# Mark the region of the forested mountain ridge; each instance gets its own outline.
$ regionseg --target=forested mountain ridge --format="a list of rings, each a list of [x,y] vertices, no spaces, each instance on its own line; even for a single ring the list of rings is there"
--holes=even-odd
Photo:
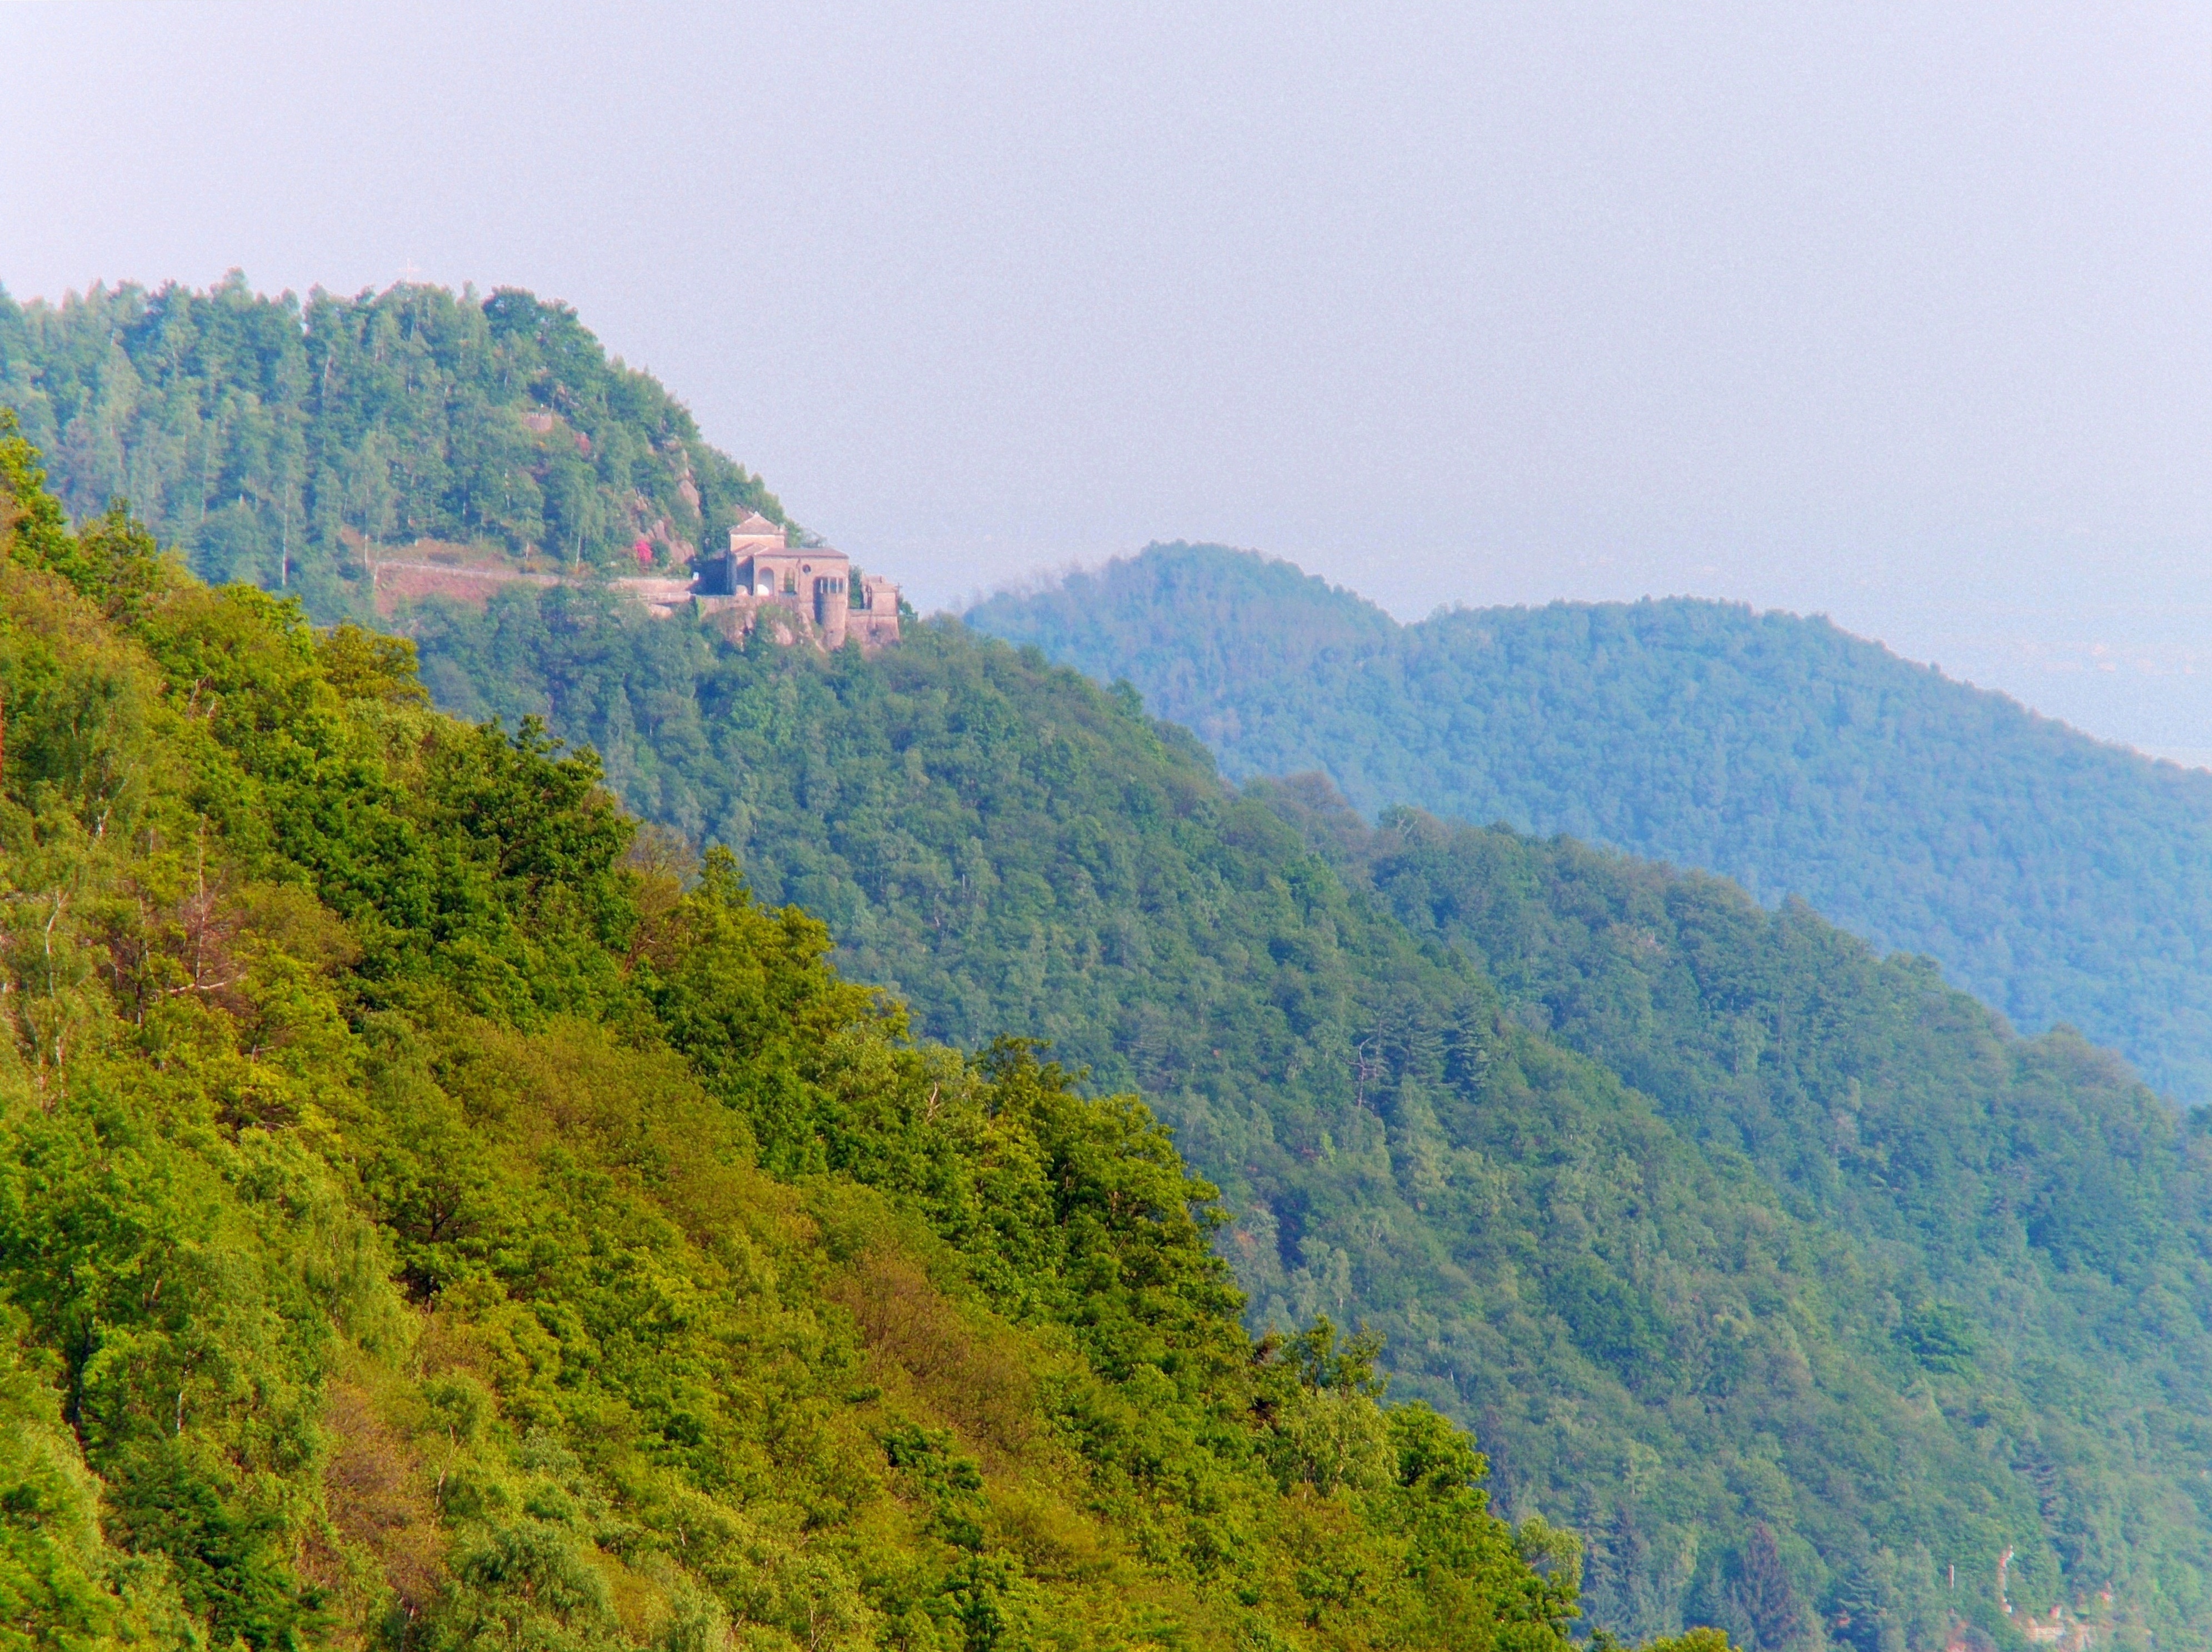
[[[1881,958],[1800,906],[1769,914],[1733,887],[1493,833],[1467,841],[1409,817],[1383,842],[1310,787],[1229,789],[1191,735],[1066,670],[938,623],[877,660],[729,645],[701,628],[648,619],[604,593],[507,592],[481,612],[432,609],[413,623],[433,690],[469,715],[544,716],[605,753],[610,776],[641,811],[734,851],[758,890],[824,913],[853,973],[895,984],[933,1036],[1005,1024],[1048,1037],[1100,1086],[1141,1085],[1236,1217],[1225,1242],[1261,1323],[1327,1314],[1380,1330],[1397,1384],[1475,1424],[1504,1507],[1580,1530],[1596,1621],[1638,1634],[1705,1620],[1759,1646],[1937,1647],[1961,1619],[2014,1645],[1993,1579],[2008,1547],[2015,1608],[2115,1617],[2103,1632],[2200,1644],[2212,1554],[2203,1477],[2212,1406],[2189,1374],[2212,1363],[2205,1137],[2104,1054],[2068,1034],[2022,1041],[1919,959]]]
[[[547,717],[641,813],[738,853],[745,878],[830,918],[846,974],[906,994],[918,1026],[972,1048],[1007,1030],[1053,1039],[1091,1075],[1074,1089],[1141,1086],[1220,1185],[1236,1224],[1219,1236],[1252,1296],[1251,1323],[1300,1326],[1322,1311],[1385,1332],[1395,1394],[1430,1399],[1477,1424],[1497,1496],[1585,1534],[1587,1602],[1597,1623],[1628,1633],[1724,1623],[1761,1649],[2024,1643],[2016,1614],[2094,1622],[2100,1639],[2206,1645],[2208,1458],[2202,1135],[2078,1039],[2018,1040],[1929,968],[1878,958],[1800,909],[1762,915],[1740,892],[1601,856],[1395,817],[1388,841],[1308,786],[1230,790],[1189,734],[1115,694],[954,628],[926,628],[895,659],[818,660],[646,618],[601,591],[507,592],[480,615],[436,608],[413,616],[424,681],[449,708]],[[1018,1234],[1056,1228],[1044,1187],[998,1167],[1070,1150],[1088,1164],[1122,1127],[1013,1053],[903,1066],[860,1036],[860,1069],[898,1075],[889,1094],[839,1066],[854,1049],[830,1021],[784,1049],[751,998],[657,1034],[690,1065],[657,1127],[588,1096],[667,1095],[659,1070],[608,1065],[577,1036],[484,1057],[439,1013],[362,1023],[376,1095],[424,1097],[453,1128],[389,1151],[392,1208],[421,1224],[469,1218],[448,1252],[405,1250],[403,1289],[443,1295],[519,1383],[560,1344],[556,1383],[582,1387],[568,1410],[500,1388],[507,1432],[461,1430],[489,1501],[444,1509],[434,1529],[370,1480],[359,1541],[390,1569],[426,1537],[444,1617],[404,1633],[591,1639],[650,1630],[672,1646],[722,1624],[834,1644],[853,1625],[895,1645],[1017,1643],[1058,1620],[1161,1639],[1164,1600],[1196,1637],[1419,1639],[1413,1551],[1345,1550],[1423,1505],[1389,1502],[1358,1360],[1309,1343],[1263,1361],[1257,1435],[1212,1432],[1219,1412],[1176,1411],[1171,1439],[1029,1412],[1025,1441],[1081,1435],[1071,1466],[1025,1458],[1006,1481],[1004,1412],[965,1410],[966,1394],[1061,1396],[1065,1338],[1140,1412],[1184,1378],[1124,1354],[1126,1325],[1077,1275],[1096,1263],[1010,1253]],[[404,935],[433,920],[465,1014],[539,1037],[533,1017],[598,1005],[611,955],[572,944],[580,912],[610,910],[568,886],[500,823],[535,818],[512,789],[433,788],[368,815],[380,837],[331,895],[363,951],[331,965],[380,1015],[384,916]],[[621,1315],[641,1300],[667,1323],[799,1326],[763,1389],[720,1390],[716,1459],[805,1504],[716,1527],[730,1540],[710,1565],[688,1518],[629,1536],[625,1406],[681,1436],[706,1416],[688,1391],[641,1388],[728,1365],[724,1345],[643,1344]],[[690,1235],[684,1202],[703,1183],[580,1207],[599,1161],[575,1169],[545,1150],[565,1138],[622,1139],[621,1189],[659,1175],[661,1142],[775,1174],[705,1194],[714,1209],[775,1207],[734,1261],[673,1250],[624,1273],[532,1273],[584,1229]],[[739,951],[690,976],[847,1005],[830,976],[760,963],[784,944],[710,878],[684,923]],[[845,1441],[922,1525],[921,1559],[820,1490],[807,1440]],[[1287,574],[1297,634],[1276,638],[1316,674],[1393,623]],[[396,757],[359,729],[301,772],[405,788],[440,772],[441,738]],[[1246,1442],[1277,1476],[1273,1495],[1336,1497],[1346,1521],[1275,1524],[1271,1504],[1184,1452]],[[349,714],[380,729],[406,691],[367,638],[315,645],[331,683],[385,683]],[[411,369],[384,381],[383,410],[439,454],[447,380]],[[823,1172],[868,1183],[887,1272],[855,1268]],[[538,444],[532,465],[611,446],[531,398],[502,404]],[[451,296],[376,299],[386,334],[478,325]],[[489,877],[489,929],[418,911],[435,865],[465,894]],[[384,1409],[345,1413],[419,1443],[447,1414],[404,1386]],[[250,1501],[228,1560],[252,1570],[300,1527]],[[355,853],[349,807],[285,828]],[[234,728],[281,724],[297,712],[234,693]],[[453,1207],[444,1163],[503,1197]],[[1223,1544],[1276,1581],[1206,1571]],[[26,923],[84,908],[70,897],[9,907]],[[747,1126],[726,1152],[711,1109],[734,1104]],[[593,495],[627,525],[625,496],[596,470]],[[880,1387],[920,1437],[882,1432]],[[112,422],[118,452],[162,422]],[[2008,1548],[2013,1613],[1998,1597],[1994,1558]],[[420,834],[434,865],[385,858]]]
[[[1405,627],[1354,595],[1251,553],[1181,544],[1160,546],[1041,592],[992,598],[969,616],[973,625],[1108,680],[1127,677],[1157,713],[1196,730],[1234,779],[1322,771],[1362,812],[1408,804],[1449,818],[1572,835],[1735,878],[1769,902],[1793,893],[1879,946],[1928,953],[1957,981],[2029,1029],[2069,1023],[2122,1053],[2155,1084],[2193,1103],[2212,1098],[2212,775],[2144,759],[1890,654],[1822,621],[1690,599],[1447,611]]]
[[[1327,1327],[1255,1346],[1207,1236],[1213,1198],[1133,1097],[1085,1098],[1018,1041],[973,1055],[908,1040],[897,1007],[828,969],[818,922],[752,900],[724,856],[699,865],[620,813],[591,761],[534,730],[465,727],[427,708],[405,643],[348,627],[315,632],[294,603],[194,581],[120,515],[71,533],[23,444],[0,422],[0,1637],[15,1647],[696,1649],[1409,1648],[1565,1652],[1574,1600],[1572,1546],[1538,1523],[1514,1531],[1486,1510],[1473,1442],[1423,1406],[1382,1405],[1370,1344]]]
[[[0,399],[44,454],[58,495],[75,519],[89,519],[119,496],[203,577],[297,592],[319,618],[369,613],[367,558],[426,539],[568,566],[612,567],[644,537],[661,558],[710,543],[750,510],[786,519],[762,483],[702,440],[690,413],[649,376],[614,362],[568,307],[508,288],[485,296],[414,284],[353,296],[262,297],[237,276],[208,291],[125,286],[19,306],[0,292]]]

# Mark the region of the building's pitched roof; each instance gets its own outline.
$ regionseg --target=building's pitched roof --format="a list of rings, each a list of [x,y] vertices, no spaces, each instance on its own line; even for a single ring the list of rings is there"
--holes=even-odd
[[[732,531],[747,537],[774,534],[781,537],[783,530],[758,513],[750,513]]]

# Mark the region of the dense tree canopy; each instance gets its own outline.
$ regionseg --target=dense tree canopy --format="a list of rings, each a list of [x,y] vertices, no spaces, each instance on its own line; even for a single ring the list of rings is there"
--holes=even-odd
[[[758,891],[824,914],[852,974],[895,984],[928,1035],[970,1044],[1004,1027],[1045,1037],[1098,1089],[1141,1088],[1234,1216],[1222,1243],[1249,1296],[1255,1332],[1328,1317],[1380,1332],[1395,1387],[1475,1426],[1506,1509],[1583,1534],[1586,1597],[1597,1621],[1634,1634],[1717,1621],[1758,1645],[1939,1646],[1960,1618],[2004,1638],[1995,1558],[2009,1546],[2014,1606],[2115,1614],[2114,1632],[2196,1637],[2212,1569],[2201,1465],[2212,1407],[2188,1373],[2212,1363],[2204,1135],[2074,1034],[2022,1041],[1921,959],[1884,958],[1797,904],[1769,913],[1734,886],[1504,832],[1460,833],[1412,815],[1371,832],[1320,781],[1231,791],[1188,734],[1040,658],[933,623],[880,659],[745,647],[581,592],[513,593],[483,612],[424,613],[414,626],[433,691],[471,715],[538,716],[598,749],[633,807],[732,851]]]
[[[723,856],[699,865],[620,812],[591,757],[523,729],[468,728],[427,706],[403,641],[310,625],[296,603],[193,580],[121,516],[73,534],[21,440],[0,427],[0,1641],[26,1648],[368,1646],[569,1649],[1459,1648],[1564,1652],[1575,1578],[1555,1534],[1492,1515],[1473,1442],[1426,1406],[1381,1404],[1370,1345],[1318,1323],[1291,1342],[1253,1344],[1209,1237],[1215,1200],[1133,1097],[1089,1098],[1019,1040],[971,1055],[908,1039],[897,1005],[836,974],[817,920],[756,901]]]
[[[641,535],[698,548],[752,509],[784,518],[760,482],[702,440],[690,414],[651,377],[611,361],[571,309],[511,288],[485,296],[414,284],[356,296],[260,297],[236,275],[214,289],[99,288],[58,304],[17,305],[0,293],[0,406],[15,410],[26,436],[44,450],[65,509],[85,520],[119,497],[211,583],[239,580],[298,593],[321,618],[368,613],[367,559],[423,540],[603,567],[627,556]]]
[[[1215,547],[1160,546],[1048,592],[985,603],[970,623],[1101,678],[1131,680],[1156,712],[1193,727],[1236,779],[1323,771],[1363,813],[1408,804],[1453,819],[1573,835],[1733,877],[1769,904],[1793,893],[1879,946],[1922,952],[2024,1029],[2069,1023],[2120,1051],[2155,1084],[2194,1104],[2212,1096],[2212,777],[2111,747],[1841,632],[1826,622],[1695,600],[1445,611],[1402,628],[1374,606],[1282,563]]]
[[[2025,1040],[1911,957],[1884,958],[1796,905],[1765,909],[1739,889],[1614,857],[1407,813],[1364,824],[1323,781],[1228,788],[1192,736],[1112,691],[953,627],[926,627],[878,661],[736,647],[588,588],[416,615],[423,683],[496,731],[447,723],[422,704],[404,645],[178,574],[108,508],[119,491],[214,578],[280,588],[323,619],[362,611],[365,554],[428,538],[541,557],[605,561],[630,535],[709,533],[738,508],[776,509],[644,376],[608,362],[568,312],[511,292],[267,302],[240,283],[0,306],[0,401],[53,445],[64,511],[10,448],[9,562],[0,597],[0,1010],[14,1017],[0,1199],[0,1622],[80,1638],[651,1641],[984,1648],[1089,1637],[1127,1643],[1553,1645],[1578,1573],[1596,1622],[1636,1636],[1717,1622],[1759,1649],[2018,1647],[2018,1613],[2077,1614],[2105,1638],[2207,1645],[2205,1140],[2069,1032]],[[1131,677],[1223,753],[1233,779],[1322,768],[1370,819],[1404,802],[1512,819],[1739,871],[1769,905],[1800,889],[1876,940],[1934,951],[1954,975],[2039,1027],[2057,1016],[2119,1043],[2161,1082],[2191,1089],[2203,799],[2175,771],[2149,768],[1816,624],[1695,604],[1444,616],[1404,628],[1281,565],[1186,547],[1064,595],[988,610],[1102,675]],[[1419,1400],[1480,1428],[1492,1496],[1471,1446]],[[599,787],[672,831],[640,837]]]

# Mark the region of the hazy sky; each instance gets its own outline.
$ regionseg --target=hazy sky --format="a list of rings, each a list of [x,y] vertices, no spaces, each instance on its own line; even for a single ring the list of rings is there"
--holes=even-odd
[[[572,301],[613,350],[658,374],[808,525],[940,604],[1032,571],[1180,537],[1276,551],[1413,616],[1443,603],[1694,592],[1811,610],[2109,737],[2212,758],[2212,12],[2199,5],[887,5],[284,8],[0,3],[0,281],[19,300],[115,279],[211,281],[235,264],[264,289],[381,286],[401,277],[524,286]]]

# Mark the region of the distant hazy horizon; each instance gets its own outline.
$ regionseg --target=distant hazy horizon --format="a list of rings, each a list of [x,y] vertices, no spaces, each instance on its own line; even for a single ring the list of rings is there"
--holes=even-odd
[[[124,279],[207,284],[238,265],[263,289],[381,286],[400,278],[522,286],[571,302],[613,351],[655,372],[805,522],[943,605],[1028,573],[1178,538],[1258,546],[1417,618],[1437,606],[1692,594],[1808,612],[2141,750],[2212,759],[2212,15],[2188,8],[1749,6],[1079,8],[1044,16],[1010,5],[413,7],[312,15],[280,9],[1,3],[21,74],[2,108],[0,282],[20,300]]]
[[[2130,748],[2147,756],[2193,768],[2212,769],[2212,732],[2202,745],[2159,747],[2096,729],[2033,701],[2015,685],[1976,679],[1939,660],[1908,653],[1881,637],[1869,637],[1917,664],[1932,665],[1953,679],[2004,695],[2046,716],[2054,717],[2100,739]],[[1070,562],[1002,581],[991,588],[968,593],[943,607],[963,613],[985,598],[1004,592],[1028,592],[1054,586],[1073,574],[1095,573],[1120,556],[1141,554],[1141,549],[1087,562]],[[1591,598],[1560,597],[1544,601],[1628,602],[1680,597],[1730,602],[1744,599],[1683,592],[1646,592],[1637,595]],[[1435,615],[1437,606],[1420,613],[1396,612],[1352,582],[1330,578],[1329,583],[1390,613],[1400,624],[1415,624]],[[1754,612],[1779,611],[1826,618],[1856,635],[1870,636],[1824,610],[1790,609],[1779,604],[1752,603]],[[2075,661],[2046,659],[2042,664],[2045,671],[2081,673],[2099,670],[2100,662],[2093,655]],[[1541,605],[1539,602],[1491,604],[1470,603],[1438,605],[1468,607]],[[1267,556],[1273,555],[1255,547],[1236,547]],[[1315,568],[1301,568],[1305,574],[1317,574]],[[1297,566],[1296,559],[1280,558]]]

